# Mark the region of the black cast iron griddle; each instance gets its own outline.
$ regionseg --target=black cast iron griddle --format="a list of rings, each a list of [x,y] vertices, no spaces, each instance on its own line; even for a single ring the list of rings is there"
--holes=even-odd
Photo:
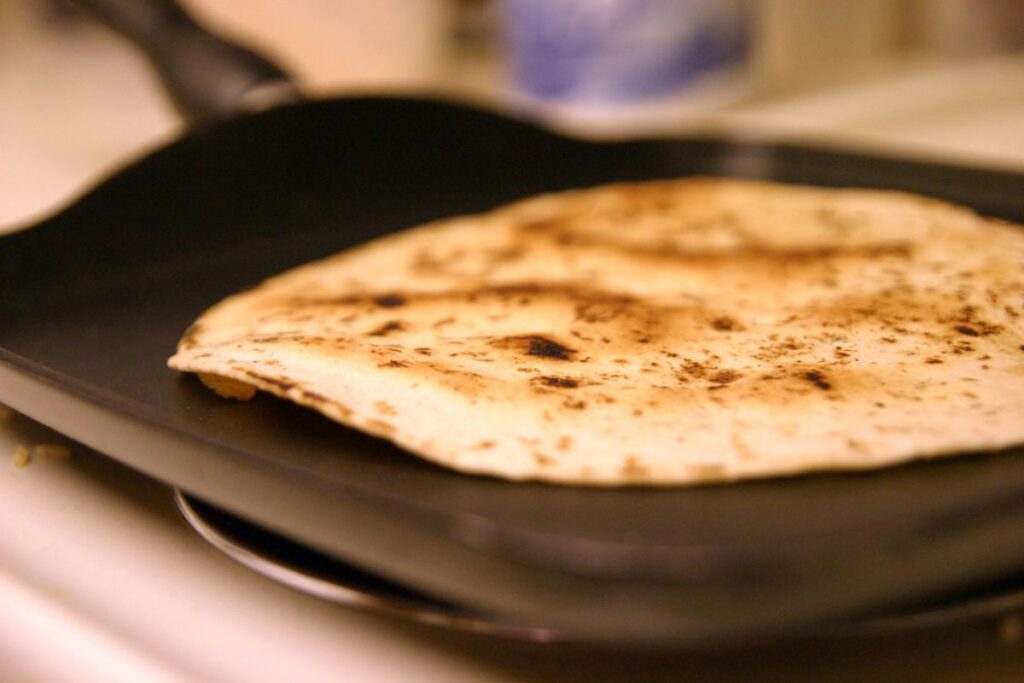
[[[541,624],[594,641],[696,644],[785,631],[909,604],[1012,574],[1024,558],[1024,458],[1020,452],[979,455],[860,474],[830,474],[702,488],[601,490],[515,483],[452,473],[286,402],[263,395],[248,403],[228,402],[164,366],[181,332],[205,307],[265,276],[427,219],[485,209],[529,194],[612,181],[706,174],[757,177],[825,185],[900,188],[967,203],[985,214],[1024,221],[1022,176],[787,147],[704,139],[595,143],[568,139],[489,113],[437,102],[388,99],[352,99],[289,106],[202,130],[122,171],[59,215],[31,229],[0,239],[0,400],[57,430],[215,505],[422,593],[497,615],[506,623]]]

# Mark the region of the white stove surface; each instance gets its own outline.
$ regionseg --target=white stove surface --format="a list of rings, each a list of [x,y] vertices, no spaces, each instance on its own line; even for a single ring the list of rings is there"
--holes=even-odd
[[[536,648],[408,626],[321,602],[253,574],[204,544],[178,516],[167,488],[83,446],[69,442],[23,416],[0,417],[0,680],[16,682],[329,681],[618,681],[857,680],[1024,681],[1024,648],[1019,621],[872,640],[805,644],[728,653],[678,653],[649,657],[619,653],[591,654]],[[180,127],[135,56],[100,30],[79,28],[59,38],[37,32],[21,3],[0,4],[0,25],[22,27],[0,38],[0,156],[0,227],[27,223],[56,208],[125,160],[179,133]],[[817,138],[983,164],[1024,168],[1024,61],[1020,56],[972,67],[824,93],[797,101],[745,107],[707,118],[702,124],[764,134],[810,134]],[[21,468],[13,463],[16,444],[68,443],[71,457],[37,457]],[[957,105],[957,92],[968,95],[972,106]]]
[[[1019,620],[905,636],[761,648],[721,653],[670,653],[649,657],[637,654],[567,652],[557,647],[539,648],[411,626],[329,604],[278,585],[232,562],[199,539],[177,514],[168,488],[22,417],[15,414],[0,430],[0,549],[0,681],[127,683],[209,681],[264,683],[336,681],[383,682],[620,681],[845,681],[856,680],[1021,681],[1024,663]],[[38,456],[17,468],[9,455],[17,444],[62,443],[70,445],[71,457]]]

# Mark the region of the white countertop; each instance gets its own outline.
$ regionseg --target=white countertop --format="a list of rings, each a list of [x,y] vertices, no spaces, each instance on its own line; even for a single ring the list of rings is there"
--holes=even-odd
[[[167,488],[75,443],[70,459],[36,458],[26,467],[13,466],[14,445],[61,441],[59,436],[17,414],[0,426],[0,680],[44,682],[87,681],[434,681],[817,680],[1024,681],[1024,643],[996,625],[867,641],[813,643],[735,653],[680,653],[649,658],[625,654],[576,654],[556,648],[532,648],[402,625],[318,601],[272,583],[227,560],[198,539],[178,516]],[[0,156],[0,227],[28,222],[55,209],[124,161],[178,134],[181,128],[136,57],[101,31],[80,26],[39,50],[19,41],[40,40],[30,30],[0,42]],[[900,76],[781,101],[750,104],[695,120],[692,125],[728,128],[744,135],[803,136],[973,164],[1024,169],[1024,58],[1016,56],[949,68],[923,68]],[[0,24],[27,21],[24,14],[0,5]]]

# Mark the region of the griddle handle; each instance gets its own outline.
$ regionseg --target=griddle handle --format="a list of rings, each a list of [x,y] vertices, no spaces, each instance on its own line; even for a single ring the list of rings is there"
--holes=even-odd
[[[160,77],[175,106],[184,118],[192,124],[229,117],[301,100],[297,86],[284,70],[251,50],[216,36],[199,25],[173,0],[72,0],[73,4],[126,38],[144,52]]]

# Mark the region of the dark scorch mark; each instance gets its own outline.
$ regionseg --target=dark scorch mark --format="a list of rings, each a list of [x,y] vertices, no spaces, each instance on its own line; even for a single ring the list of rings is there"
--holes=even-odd
[[[712,320],[711,324],[714,329],[720,331],[740,331],[745,328],[737,321],[727,316],[722,316]]]
[[[532,356],[557,360],[571,360],[577,351],[541,335],[521,335],[517,336],[505,337],[491,341],[490,345],[500,348],[513,350]]]
[[[579,381],[573,378],[553,376],[540,376],[534,379],[535,381],[545,386],[559,388],[577,388],[579,385]]]
[[[406,299],[403,296],[391,294],[393,295],[383,295],[374,297],[373,301],[378,306],[386,308],[392,308],[401,306],[406,303]]]
[[[403,328],[403,324],[399,321],[394,320],[385,323],[366,334],[369,336],[385,336],[390,333],[396,331],[401,331]]]
[[[563,345],[546,338],[537,336],[539,337],[529,337],[528,355],[565,360],[569,360],[574,351]]]
[[[828,390],[833,387],[824,374],[818,371],[809,371],[803,374],[803,378],[815,385],[818,388],[824,390]]]
[[[721,370],[708,378],[711,383],[718,385],[723,385],[731,383],[739,379],[742,375],[736,371],[728,370]]]

